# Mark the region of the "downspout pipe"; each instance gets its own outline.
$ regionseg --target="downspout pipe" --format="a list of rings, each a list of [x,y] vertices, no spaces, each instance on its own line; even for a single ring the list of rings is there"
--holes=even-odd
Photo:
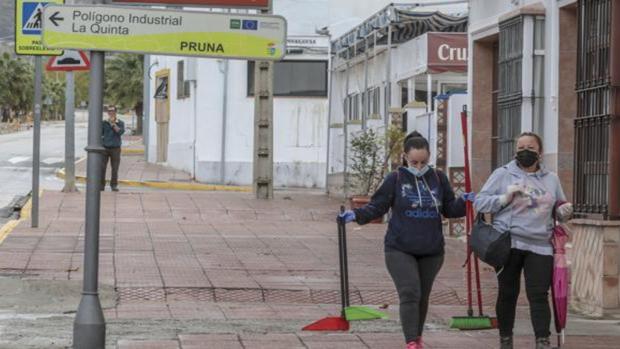
[[[220,166],[220,184],[226,184],[226,151],[227,129],[228,107],[228,88],[229,66],[229,60],[224,60],[222,64],[224,68],[220,67],[220,71],[223,76],[223,84],[222,113],[222,128],[221,143]]]

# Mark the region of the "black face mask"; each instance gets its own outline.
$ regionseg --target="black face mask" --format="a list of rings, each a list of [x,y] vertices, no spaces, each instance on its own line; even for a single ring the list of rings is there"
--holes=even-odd
[[[528,149],[524,149],[517,152],[515,158],[521,167],[528,168],[536,164],[539,159],[539,157],[538,153]]]

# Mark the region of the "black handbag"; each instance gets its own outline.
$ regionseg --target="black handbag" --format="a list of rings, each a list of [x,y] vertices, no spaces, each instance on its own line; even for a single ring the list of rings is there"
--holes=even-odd
[[[501,268],[509,261],[511,246],[512,245],[510,232],[503,233],[495,229],[492,224],[486,222],[482,213],[479,213],[472,229],[470,241],[470,247],[480,260],[496,268]]]

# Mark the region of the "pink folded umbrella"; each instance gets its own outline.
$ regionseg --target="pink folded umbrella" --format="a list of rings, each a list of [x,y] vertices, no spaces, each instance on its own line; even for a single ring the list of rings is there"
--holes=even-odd
[[[565,246],[568,240],[568,235],[565,229],[560,225],[555,224],[555,219],[551,241],[554,249],[554,265],[552,281],[552,290],[555,327],[558,338],[558,348],[564,341],[564,331],[567,322],[569,283],[569,271],[565,254]]]

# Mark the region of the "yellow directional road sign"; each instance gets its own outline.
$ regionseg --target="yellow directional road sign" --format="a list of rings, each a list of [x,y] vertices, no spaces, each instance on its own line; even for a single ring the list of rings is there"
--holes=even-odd
[[[15,50],[18,55],[58,55],[62,54],[62,50],[50,50],[43,47],[41,40],[42,19],[43,9],[50,4],[63,4],[65,0],[17,0],[15,4]]]
[[[266,60],[279,60],[285,55],[286,21],[282,16],[260,15],[232,14],[106,6],[49,6],[44,10],[43,31],[43,43],[50,48],[79,49],[105,51],[116,51],[187,56],[221,57]]]

